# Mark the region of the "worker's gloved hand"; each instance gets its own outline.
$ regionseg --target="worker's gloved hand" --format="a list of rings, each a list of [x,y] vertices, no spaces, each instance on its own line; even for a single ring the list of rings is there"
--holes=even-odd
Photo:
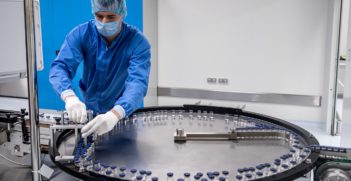
[[[119,117],[118,113],[114,113],[111,111],[107,112],[107,113],[99,115],[82,128],[81,133],[82,133],[82,137],[85,138],[93,133],[100,135],[104,134],[112,130],[117,123],[120,119],[120,115]]]
[[[74,122],[79,123],[85,123],[87,118],[87,113],[85,104],[79,100],[80,99],[76,96],[69,96],[65,98],[65,107],[68,114],[69,119]]]

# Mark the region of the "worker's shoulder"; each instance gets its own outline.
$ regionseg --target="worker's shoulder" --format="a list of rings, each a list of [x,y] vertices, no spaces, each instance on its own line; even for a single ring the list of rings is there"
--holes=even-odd
[[[90,21],[80,24],[74,27],[69,33],[69,34],[77,36],[85,36],[93,32],[92,29],[94,28],[94,24],[91,19]]]
[[[131,38],[135,41],[143,41],[147,42],[147,40],[143,33],[136,27],[134,26],[123,22],[123,28],[126,28],[126,31],[130,38]]]

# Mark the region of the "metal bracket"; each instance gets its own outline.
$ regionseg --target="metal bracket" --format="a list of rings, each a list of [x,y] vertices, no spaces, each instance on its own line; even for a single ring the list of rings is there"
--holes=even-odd
[[[53,147],[54,143],[54,136],[56,132],[56,131],[60,130],[64,130],[69,129],[74,130],[76,141],[80,133],[79,130],[85,125],[78,124],[74,124],[76,125],[54,125],[50,126],[50,146]],[[55,157],[55,161],[60,161],[64,160],[66,161],[75,159],[73,155],[60,155]]]
[[[176,131],[174,135],[174,141],[177,142],[182,143],[188,141],[229,141],[236,140],[257,139],[276,139],[289,140],[291,136],[288,132],[279,130],[244,130],[246,131],[241,130],[237,130],[233,128],[227,133],[200,133],[186,132],[182,129],[176,129]]]
[[[191,140],[203,141],[204,140],[217,140],[215,141],[224,140],[237,140],[237,133],[235,129],[232,129],[230,132],[226,133],[194,133],[190,132],[186,133],[183,129],[177,129],[174,135],[174,141],[177,142],[185,142]]]
[[[66,121],[65,115],[67,115],[67,112],[64,111],[61,115],[61,120],[57,120],[57,124],[53,125],[50,126],[50,146],[53,147],[54,141],[54,136],[56,132],[56,131],[61,130],[68,130],[66,129],[74,130],[75,140],[78,140],[78,138],[80,135],[80,129],[82,129],[84,125],[80,124],[69,124],[69,121]],[[75,156],[71,155],[60,155],[55,157],[55,161],[66,161],[73,160]],[[88,121],[92,120],[93,116],[93,112],[91,110],[87,110],[87,117]],[[86,143],[86,140],[85,141]]]

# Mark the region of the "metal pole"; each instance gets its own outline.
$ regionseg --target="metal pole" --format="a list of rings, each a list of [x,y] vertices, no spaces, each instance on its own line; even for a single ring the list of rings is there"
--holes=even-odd
[[[33,0],[24,0],[25,10],[24,8],[25,14],[25,25],[26,35],[27,69],[28,90],[29,102],[29,115],[31,126],[31,155],[32,161],[33,181],[40,181],[41,179],[39,172],[38,172],[41,165],[40,154],[41,154],[40,147],[39,121],[38,105],[37,86],[37,78],[35,54],[35,43],[34,20],[34,13]]]
[[[338,40],[336,57],[335,62],[336,60],[335,68],[336,72],[335,70],[334,79],[335,79],[333,93],[333,107],[332,116],[331,135],[334,136],[339,136],[340,134],[340,129],[338,129],[340,126],[341,122],[342,121],[337,119],[337,113],[336,106],[338,98],[337,99],[338,85],[339,74],[340,68],[339,70],[340,52],[341,33],[342,26],[342,22],[343,6],[343,0],[340,0],[340,12],[338,22],[339,20],[338,33]]]

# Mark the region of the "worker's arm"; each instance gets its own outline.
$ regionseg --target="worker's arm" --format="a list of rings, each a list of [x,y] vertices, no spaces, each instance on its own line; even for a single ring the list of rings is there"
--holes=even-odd
[[[78,97],[74,93],[72,85],[72,80],[76,73],[78,67],[83,58],[81,39],[81,34],[82,29],[78,27],[73,30],[67,35],[63,44],[57,57],[54,61],[51,66],[49,78],[51,84],[56,93],[58,94],[65,103],[65,107],[68,114],[70,120],[79,123],[84,123],[86,120],[86,107],[84,103],[80,101]]]
[[[129,61],[128,74],[125,84],[125,89],[122,96],[115,102],[114,110],[118,112],[122,118],[131,114],[140,107],[147,92],[150,69],[151,64],[150,60],[151,56],[150,49],[150,44],[144,37],[137,45],[137,46],[134,50],[132,55]]]
[[[72,79],[74,78],[77,69],[81,61],[83,60],[81,40],[81,32],[80,28],[76,28],[70,32],[66,37],[58,55],[52,64],[50,69],[49,80],[53,88],[58,95],[60,95],[63,100],[68,96],[75,95],[73,90],[72,83]]]

